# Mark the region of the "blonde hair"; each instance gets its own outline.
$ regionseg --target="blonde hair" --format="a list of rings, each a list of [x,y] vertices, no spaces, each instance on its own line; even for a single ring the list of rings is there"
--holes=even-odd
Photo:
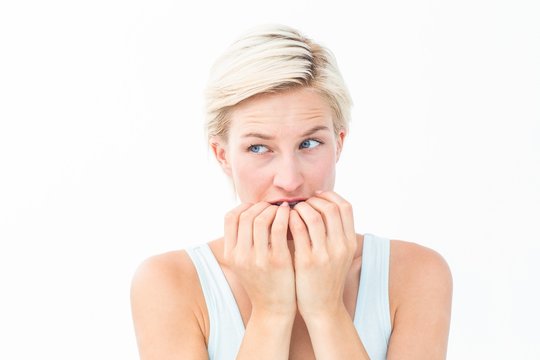
[[[240,102],[258,94],[274,93],[300,87],[309,87],[317,90],[328,102],[333,112],[334,131],[336,135],[343,129],[348,130],[352,102],[333,55],[329,50],[307,38],[294,29],[281,25],[265,25],[251,30],[230,46],[216,62],[212,68],[206,91],[206,134],[209,139],[215,135],[227,139],[230,120],[230,111]]]

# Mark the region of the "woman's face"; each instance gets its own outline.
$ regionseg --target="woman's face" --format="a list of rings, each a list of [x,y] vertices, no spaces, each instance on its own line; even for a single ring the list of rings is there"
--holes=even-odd
[[[333,190],[335,175],[335,165],[339,157],[346,131],[341,131],[336,138],[333,128],[332,112],[326,100],[313,89],[302,88],[274,94],[258,95],[239,104],[231,113],[228,142],[213,139],[212,148],[223,169],[232,179],[240,201],[254,203],[261,201],[273,203],[284,201],[294,202],[304,200],[314,195],[317,190]]]

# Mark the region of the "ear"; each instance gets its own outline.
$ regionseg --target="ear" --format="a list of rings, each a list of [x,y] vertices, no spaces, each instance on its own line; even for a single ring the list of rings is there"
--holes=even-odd
[[[339,160],[343,146],[345,137],[347,135],[345,130],[343,129],[342,128],[336,138],[337,142],[336,151],[336,162],[339,161]]]
[[[228,153],[228,144],[223,138],[218,136],[215,136],[210,139],[210,146],[216,159],[220,165],[223,171],[229,176],[231,176],[231,171]]]

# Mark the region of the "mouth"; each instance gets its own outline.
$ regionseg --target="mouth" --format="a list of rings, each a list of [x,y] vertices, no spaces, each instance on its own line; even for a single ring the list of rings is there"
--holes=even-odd
[[[303,200],[300,200],[296,201],[289,201],[288,203],[291,208],[293,207],[300,202],[305,201]],[[277,201],[279,202],[270,203],[273,205],[279,206],[285,201]]]

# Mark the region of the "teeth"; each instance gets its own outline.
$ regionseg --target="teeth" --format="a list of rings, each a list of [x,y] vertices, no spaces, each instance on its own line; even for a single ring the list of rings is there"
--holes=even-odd
[[[289,206],[293,207],[295,205],[299,203],[301,201],[295,201],[293,202],[289,202]],[[279,206],[284,202],[276,202],[278,203],[274,203],[273,205]]]

